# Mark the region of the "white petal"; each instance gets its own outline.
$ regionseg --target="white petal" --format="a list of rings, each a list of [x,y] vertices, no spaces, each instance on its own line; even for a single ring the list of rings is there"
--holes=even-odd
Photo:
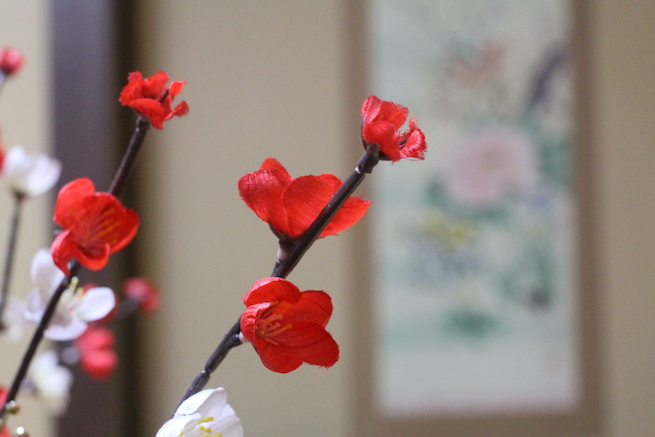
[[[174,414],[174,417],[186,415],[194,414],[213,393],[218,390],[224,390],[221,388],[216,389],[209,389],[203,390],[195,394],[188,398],[179,406]]]
[[[198,407],[197,411],[201,413],[205,417],[211,416],[216,417],[220,417],[225,407],[228,406],[227,401],[227,395],[224,388],[220,387],[211,391],[211,392],[205,401]]]
[[[38,250],[33,258],[31,266],[31,275],[33,284],[36,286],[41,293],[43,299],[47,301],[65,277],[64,273],[54,264],[50,250],[46,248],[43,248]]]
[[[86,322],[79,318],[74,317],[69,319],[69,323],[65,325],[51,323],[44,333],[44,337],[54,341],[69,341],[77,338],[85,332],[88,326]]]
[[[33,289],[28,296],[27,301],[27,306],[24,310],[24,314],[27,319],[34,322],[38,323],[41,319],[45,310],[46,305],[42,298],[40,293],[38,289]]]
[[[174,417],[166,422],[157,432],[156,437],[179,437],[182,431],[186,425],[190,420],[197,420],[202,416],[198,413],[195,414],[190,416],[188,415]]]
[[[94,321],[105,317],[114,307],[116,302],[114,293],[109,287],[99,287],[97,288],[93,288],[87,291],[80,304],[75,311],[75,316],[80,318],[85,321]]]
[[[25,334],[27,322],[25,315],[25,312],[27,308],[27,302],[13,296],[9,296],[3,322],[7,325],[7,335],[10,341],[17,342],[21,340]]]
[[[44,154],[37,154],[31,155],[27,154],[21,146],[14,146],[6,153],[3,165],[3,172],[12,188],[18,192],[30,196],[35,196],[43,193],[53,187],[59,177],[61,170],[61,164],[58,160],[51,158]]]
[[[33,362],[28,374],[36,386],[39,398],[45,402],[47,406],[53,413],[58,414],[62,413],[66,408],[69,398],[69,393],[73,378],[70,370],[58,364],[58,356],[54,350],[48,350],[39,355]]]
[[[28,177],[26,178],[24,188],[24,194],[32,197],[40,195],[50,190],[59,179],[61,172],[61,163],[57,160],[44,155],[39,155],[35,157],[34,166]]]
[[[223,410],[223,412],[219,418],[215,420],[213,426],[221,432],[222,437],[243,437],[244,433],[240,420],[231,406],[227,405]]]

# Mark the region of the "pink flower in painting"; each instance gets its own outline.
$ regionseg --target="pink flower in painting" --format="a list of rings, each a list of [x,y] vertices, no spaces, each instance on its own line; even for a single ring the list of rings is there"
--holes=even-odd
[[[487,208],[496,206],[504,196],[514,190],[524,192],[532,188],[536,182],[538,167],[538,159],[534,145],[527,135],[519,131],[505,129],[501,130],[482,132],[468,139],[454,151],[446,168],[446,189],[452,200],[468,206]]]

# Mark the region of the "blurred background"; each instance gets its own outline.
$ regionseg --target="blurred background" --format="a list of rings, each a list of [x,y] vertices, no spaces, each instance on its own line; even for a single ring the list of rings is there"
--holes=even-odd
[[[361,0],[288,1],[176,0],[28,0],[0,5],[0,44],[19,48],[27,58],[24,70],[1,91],[0,118],[5,143],[58,154],[65,162],[62,182],[90,173],[99,187],[106,185],[130,133],[134,122],[133,114],[115,103],[128,71],[140,70],[147,76],[164,69],[175,80],[188,80],[182,96],[190,105],[190,114],[149,133],[125,201],[140,213],[142,228],[132,246],[97,280],[116,287],[125,275],[146,275],[160,287],[163,305],[152,317],[130,321],[120,329],[121,366],[109,383],[96,383],[76,375],[69,416],[52,421],[29,399],[12,424],[26,426],[32,435],[153,435],[172,412],[192,379],[242,310],[241,297],[256,280],[272,271],[277,240],[240,200],[235,184],[243,174],[256,170],[267,156],[280,160],[293,176],[329,172],[345,179],[359,155],[359,105],[372,90],[371,39],[367,30],[372,4]],[[593,375],[592,401],[578,430],[548,425],[548,421],[519,423],[512,434],[502,423],[507,413],[487,423],[472,415],[447,424],[452,435],[481,435],[475,423],[488,424],[486,435],[546,435],[627,437],[655,435],[655,350],[652,346],[655,329],[655,235],[649,225],[655,222],[654,173],[655,54],[655,3],[618,1],[571,2],[573,51],[576,80],[576,136],[578,191],[581,285],[586,290],[580,311],[585,328],[579,343],[586,353],[582,372]],[[301,436],[400,435],[371,405],[371,375],[375,370],[369,351],[371,307],[371,219],[340,236],[319,241],[289,278],[302,289],[321,289],[330,292],[336,308],[328,329],[341,345],[341,361],[328,370],[306,366],[284,376],[265,370],[250,345],[235,349],[212,377],[208,387],[224,386],[249,436]],[[29,264],[36,248],[51,244],[51,198],[31,202],[26,210],[13,287],[18,296],[30,289]],[[1,384],[8,384],[23,346],[3,344],[0,360]],[[408,435],[443,435],[429,417],[401,423]],[[10,208],[1,207],[0,224],[9,222]],[[384,162],[372,175],[396,170]],[[357,194],[373,191],[368,180]]]

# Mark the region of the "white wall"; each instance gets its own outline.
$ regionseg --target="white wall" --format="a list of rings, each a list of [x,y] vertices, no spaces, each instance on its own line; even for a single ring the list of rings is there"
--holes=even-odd
[[[655,161],[655,83],[653,74],[655,70],[655,29],[652,24],[655,13],[655,3],[647,1],[623,2],[605,0],[594,3],[592,10],[592,54],[591,101],[595,115],[592,121],[596,149],[599,240],[601,311],[602,333],[602,367],[604,371],[607,435],[625,437],[655,435],[655,308],[655,175],[653,168]]]

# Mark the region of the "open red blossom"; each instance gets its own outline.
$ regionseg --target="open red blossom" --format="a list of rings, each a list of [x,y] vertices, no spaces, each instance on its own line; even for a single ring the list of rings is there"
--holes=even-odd
[[[77,259],[81,265],[91,270],[99,270],[107,264],[109,255],[117,252],[129,244],[136,234],[139,223],[138,215],[132,210],[123,206],[117,198],[110,193],[102,192],[96,192],[93,182],[87,178],[82,178],[72,181],[61,188],[56,202],[53,220],[64,229],[56,238],[51,247],[51,251],[54,263],[66,274],[71,275],[67,265],[72,258]]]
[[[244,338],[251,342],[266,367],[276,372],[287,373],[299,367],[303,362],[326,367],[334,365],[339,357],[338,345],[325,329],[332,312],[331,298],[325,292],[312,290],[302,292],[292,283],[284,279],[276,277],[262,278],[254,284],[243,299],[247,308],[241,316],[241,330]]]
[[[137,277],[133,278],[129,278],[123,281],[122,288],[125,296],[138,302],[139,313],[143,315],[151,314],[153,312],[157,309],[160,303],[160,296],[155,286],[148,279],[141,277]]]
[[[80,356],[80,367],[84,371],[92,378],[100,380],[106,380],[112,375],[118,363],[118,357],[113,348],[115,341],[115,336],[113,332],[107,328],[101,327],[89,327],[82,335],[75,340]]]
[[[172,102],[175,96],[181,92],[186,81],[172,81],[166,89],[169,78],[168,74],[162,71],[156,73],[148,79],[144,79],[141,72],[133,72],[128,75],[128,83],[123,89],[120,95],[119,101],[122,105],[131,107],[138,112],[140,116],[149,120],[152,125],[158,129],[163,129],[163,122],[175,116],[181,116],[186,115],[189,111],[189,107],[185,101],[180,102],[175,108],[172,108]]]
[[[4,47],[6,48],[0,48],[0,71],[4,72],[4,74],[8,76],[14,74],[22,67],[23,63],[23,59],[22,54],[18,50],[11,48]]]
[[[267,158],[259,170],[245,175],[238,181],[238,188],[241,196],[248,206],[263,220],[267,222],[278,237],[289,240],[296,240],[306,231],[341,185],[341,180],[332,174],[324,174],[317,176],[304,176],[294,179],[278,161],[272,158]],[[360,197],[350,197],[332,219],[321,233],[319,238],[339,233],[358,222],[366,212],[371,202]]]
[[[361,110],[363,119],[362,128],[362,138],[367,145],[378,144],[382,159],[385,158],[395,161],[405,158],[412,158],[423,159],[427,146],[423,132],[417,126],[417,122],[415,118],[410,119],[408,131],[401,133],[399,131],[406,121],[409,112],[406,107],[389,101],[384,101],[371,94],[363,103]]]

